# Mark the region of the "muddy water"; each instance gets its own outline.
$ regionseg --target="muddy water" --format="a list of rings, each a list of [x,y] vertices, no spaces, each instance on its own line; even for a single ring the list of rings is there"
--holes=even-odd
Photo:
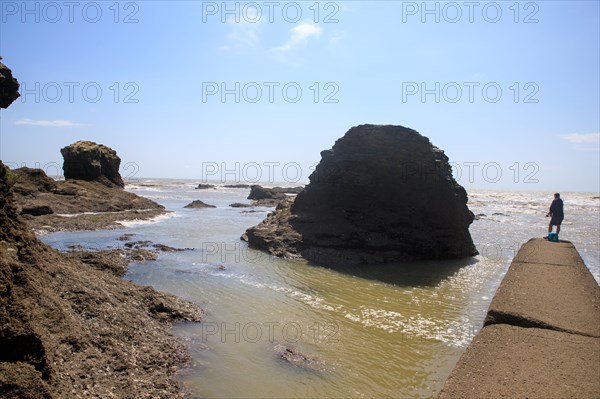
[[[482,324],[488,305],[516,250],[526,239],[544,234],[547,222],[544,213],[551,197],[548,193],[504,193],[470,192],[470,206],[474,213],[486,214],[472,224],[471,232],[481,255],[468,260],[388,265],[339,272],[301,262],[276,259],[249,248],[238,238],[245,228],[260,222],[268,210],[244,214],[244,208],[229,208],[228,203],[244,202],[246,190],[194,190],[190,182],[161,181],[163,185],[150,188],[134,187],[135,192],[153,198],[176,212],[174,216],[154,223],[131,225],[127,230],[70,235],[63,233],[45,237],[55,243],[77,240],[91,242],[98,246],[118,245],[116,238],[125,231],[136,233],[135,239],[146,239],[174,246],[195,247],[196,251],[162,254],[157,262],[131,265],[126,278],[171,292],[202,305],[207,312],[203,323],[178,325],[174,332],[184,339],[193,357],[193,367],[180,370],[177,377],[193,397],[434,397],[460,355]],[[567,215],[561,238],[573,240],[598,280],[598,201],[589,194],[564,196]],[[216,209],[189,210],[181,208],[194,198],[216,205]],[[288,362],[279,355],[288,349],[298,355],[295,362]]]

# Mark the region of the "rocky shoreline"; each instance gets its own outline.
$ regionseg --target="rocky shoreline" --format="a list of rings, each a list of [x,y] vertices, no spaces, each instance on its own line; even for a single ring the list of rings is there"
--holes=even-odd
[[[17,211],[29,226],[39,232],[72,231],[123,228],[119,221],[147,220],[168,213],[162,205],[124,190],[120,184],[116,184],[104,175],[90,174],[87,179],[73,178],[57,181],[49,177],[40,169],[20,168],[7,172],[11,182]],[[107,147],[88,142],[79,142],[61,151],[75,156],[77,150],[82,148],[79,143],[85,143],[85,151],[89,152],[96,148],[100,148],[114,156],[113,164],[119,165],[120,161],[115,152]],[[117,171],[106,172],[117,182],[123,182]],[[65,156],[65,166],[70,159]],[[82,176],[83,172],[78,172],[77,177]],[[94,164],[95,160],[91,159],[87,161]],[[107,155],[97,155],[104,159]]]
[[[130,251],[77,251],[62,253],[40,242],[18,214],[14,201],[8,169],[0,163],[0,227],[0,317],[1,323],[0,346],[5,349],[0,356],[0,391],[5,397],[64,398],[87,396],[135,398],[142,397],[178,397],[181,389],[172,378],[178,366],[190,360],[183,344],[171,335],[170,326],[173,321],[200,321],[202,311],[197,306],[169,294],[159,292],[150,287],[143,287],[121,279],[129,261],[140,255],[143,248],[132,246]]]
[[[181,388],[172,378],[178,367],[191,361],[185,346],[171,334],[171,323],[178,321],[200,322],[203,311],[195,304],[122,279],[129,262],[156,259],[158,251],[170,251],[178,249],[147,242],[129,242],[121,249],[108,249],[93,251],[72,248],[67,252],[61,252],[41,242],[33,232],[33,228],[47,231],[93,229],[119,227],[117,220],[147,219],[165,213],[164,207],[149,200],[123,190],[123,181],[118,173],[120,160],[113,149],[90,142],[79,142],[60,150],[65,159],[65,181],[55,181],[39,170],[23,168],[11,172],[0,160],[0,349],[0,395],[4,398],[77,398],[81,397],[160,398],[182,397]],[[7,67],[0,62],[0,107],[7,108],[18,96],[19,84]],[[131,241],[131,235],[123,235],[122,241]]]

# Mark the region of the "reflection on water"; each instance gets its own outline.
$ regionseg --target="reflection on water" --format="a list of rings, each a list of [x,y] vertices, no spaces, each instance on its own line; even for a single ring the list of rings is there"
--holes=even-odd
[[[161,254],[159,261],[132,265],[125,278],[171,292],[200,304],[208,311],[202,324],[178,324],[174,330],[187,344],[193,359],[193,366],[179,371],[178,378],[194,397],[434,397],[460,355],[481,326],[490,301],[518,247],[529,238],[544,234],[547,221],[543,215],[551,197],[548,193],[471,193],[470,206],[475,214],[486,214],[472,224],[471,232],[481,255],[467,260],[381,265],[368,268],[348,268],[341,272],[296,261],[277,259],[249,248],[238,238],[246,228],[262,221],[266,212],[248,213],[228,207],[229,203],[244,201],[247,189],[195,191],[192,183],[140,187],[140,194],[150,193],[169,209],[176,211],[175,216],[156,223],[134,225],[126,231],[138,234],[134,239],[146,239],[178,247],[195,247],[196,251]],[[598,280],[598,202],[583,194],[569,196],[563,193],[567,215],[562,237],[574,241],[593,273]],[[58,233],[44,238],[55,245],[69,241],[95,242],[96,246],[119,245],[116,239],[123,231],[78,233]],[[217,205],[216,209],[189,210],[183,208],[193,198]],[[280,355],[287,349],[298,356],[298,361],[287,361]]]

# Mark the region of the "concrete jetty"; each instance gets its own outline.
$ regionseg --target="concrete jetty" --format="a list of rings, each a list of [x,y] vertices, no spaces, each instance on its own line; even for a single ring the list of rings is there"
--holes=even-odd
[[[539,239],[531,239],[520,248],[490,305],[483,327],[463,354],[439,394],[438,399],[463,398],[600,398],[600,288],[572,243],[565,241],[554,243]]]

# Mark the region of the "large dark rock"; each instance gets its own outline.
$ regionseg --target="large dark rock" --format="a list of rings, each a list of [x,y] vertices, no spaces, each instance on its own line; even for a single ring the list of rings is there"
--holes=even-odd
[[[0,62],[0,108],[6,108],[12,104],[20,95],[18,91],[20,85],[19,84],[16,78],[12,77],[12,72],[7,66]],[[2,58],[0,56],[0,61]]]
[[[310,182],[294,200],[288,199],[281,201],[276,210],[260,224],[247,230],[245,235],[251,245],[261,248],[276,256],[303,257],[316,263],[333,266],[346,264],[375,263],[414,260],[463,258],[477,254],[468,229],[473,220],[473,215],[468,208],[466,191],[453,179],[451,168],[443,151],[433,146],[428,139],[414,130],[399,126],[362,125],[351,129],[332,148],[321,153],[322,159],[310,178]]]
[[[124,187],[124,182],[119,172],[119,168],[121,160],[117,155],[116,151],[106,146],[89,141],[79,141],[61,149],[61,153],[64,159],[63,167],[65,179],[76,179],[92,181],[94,180],[105,181],[107,178],[109,182],[120,187]]]

